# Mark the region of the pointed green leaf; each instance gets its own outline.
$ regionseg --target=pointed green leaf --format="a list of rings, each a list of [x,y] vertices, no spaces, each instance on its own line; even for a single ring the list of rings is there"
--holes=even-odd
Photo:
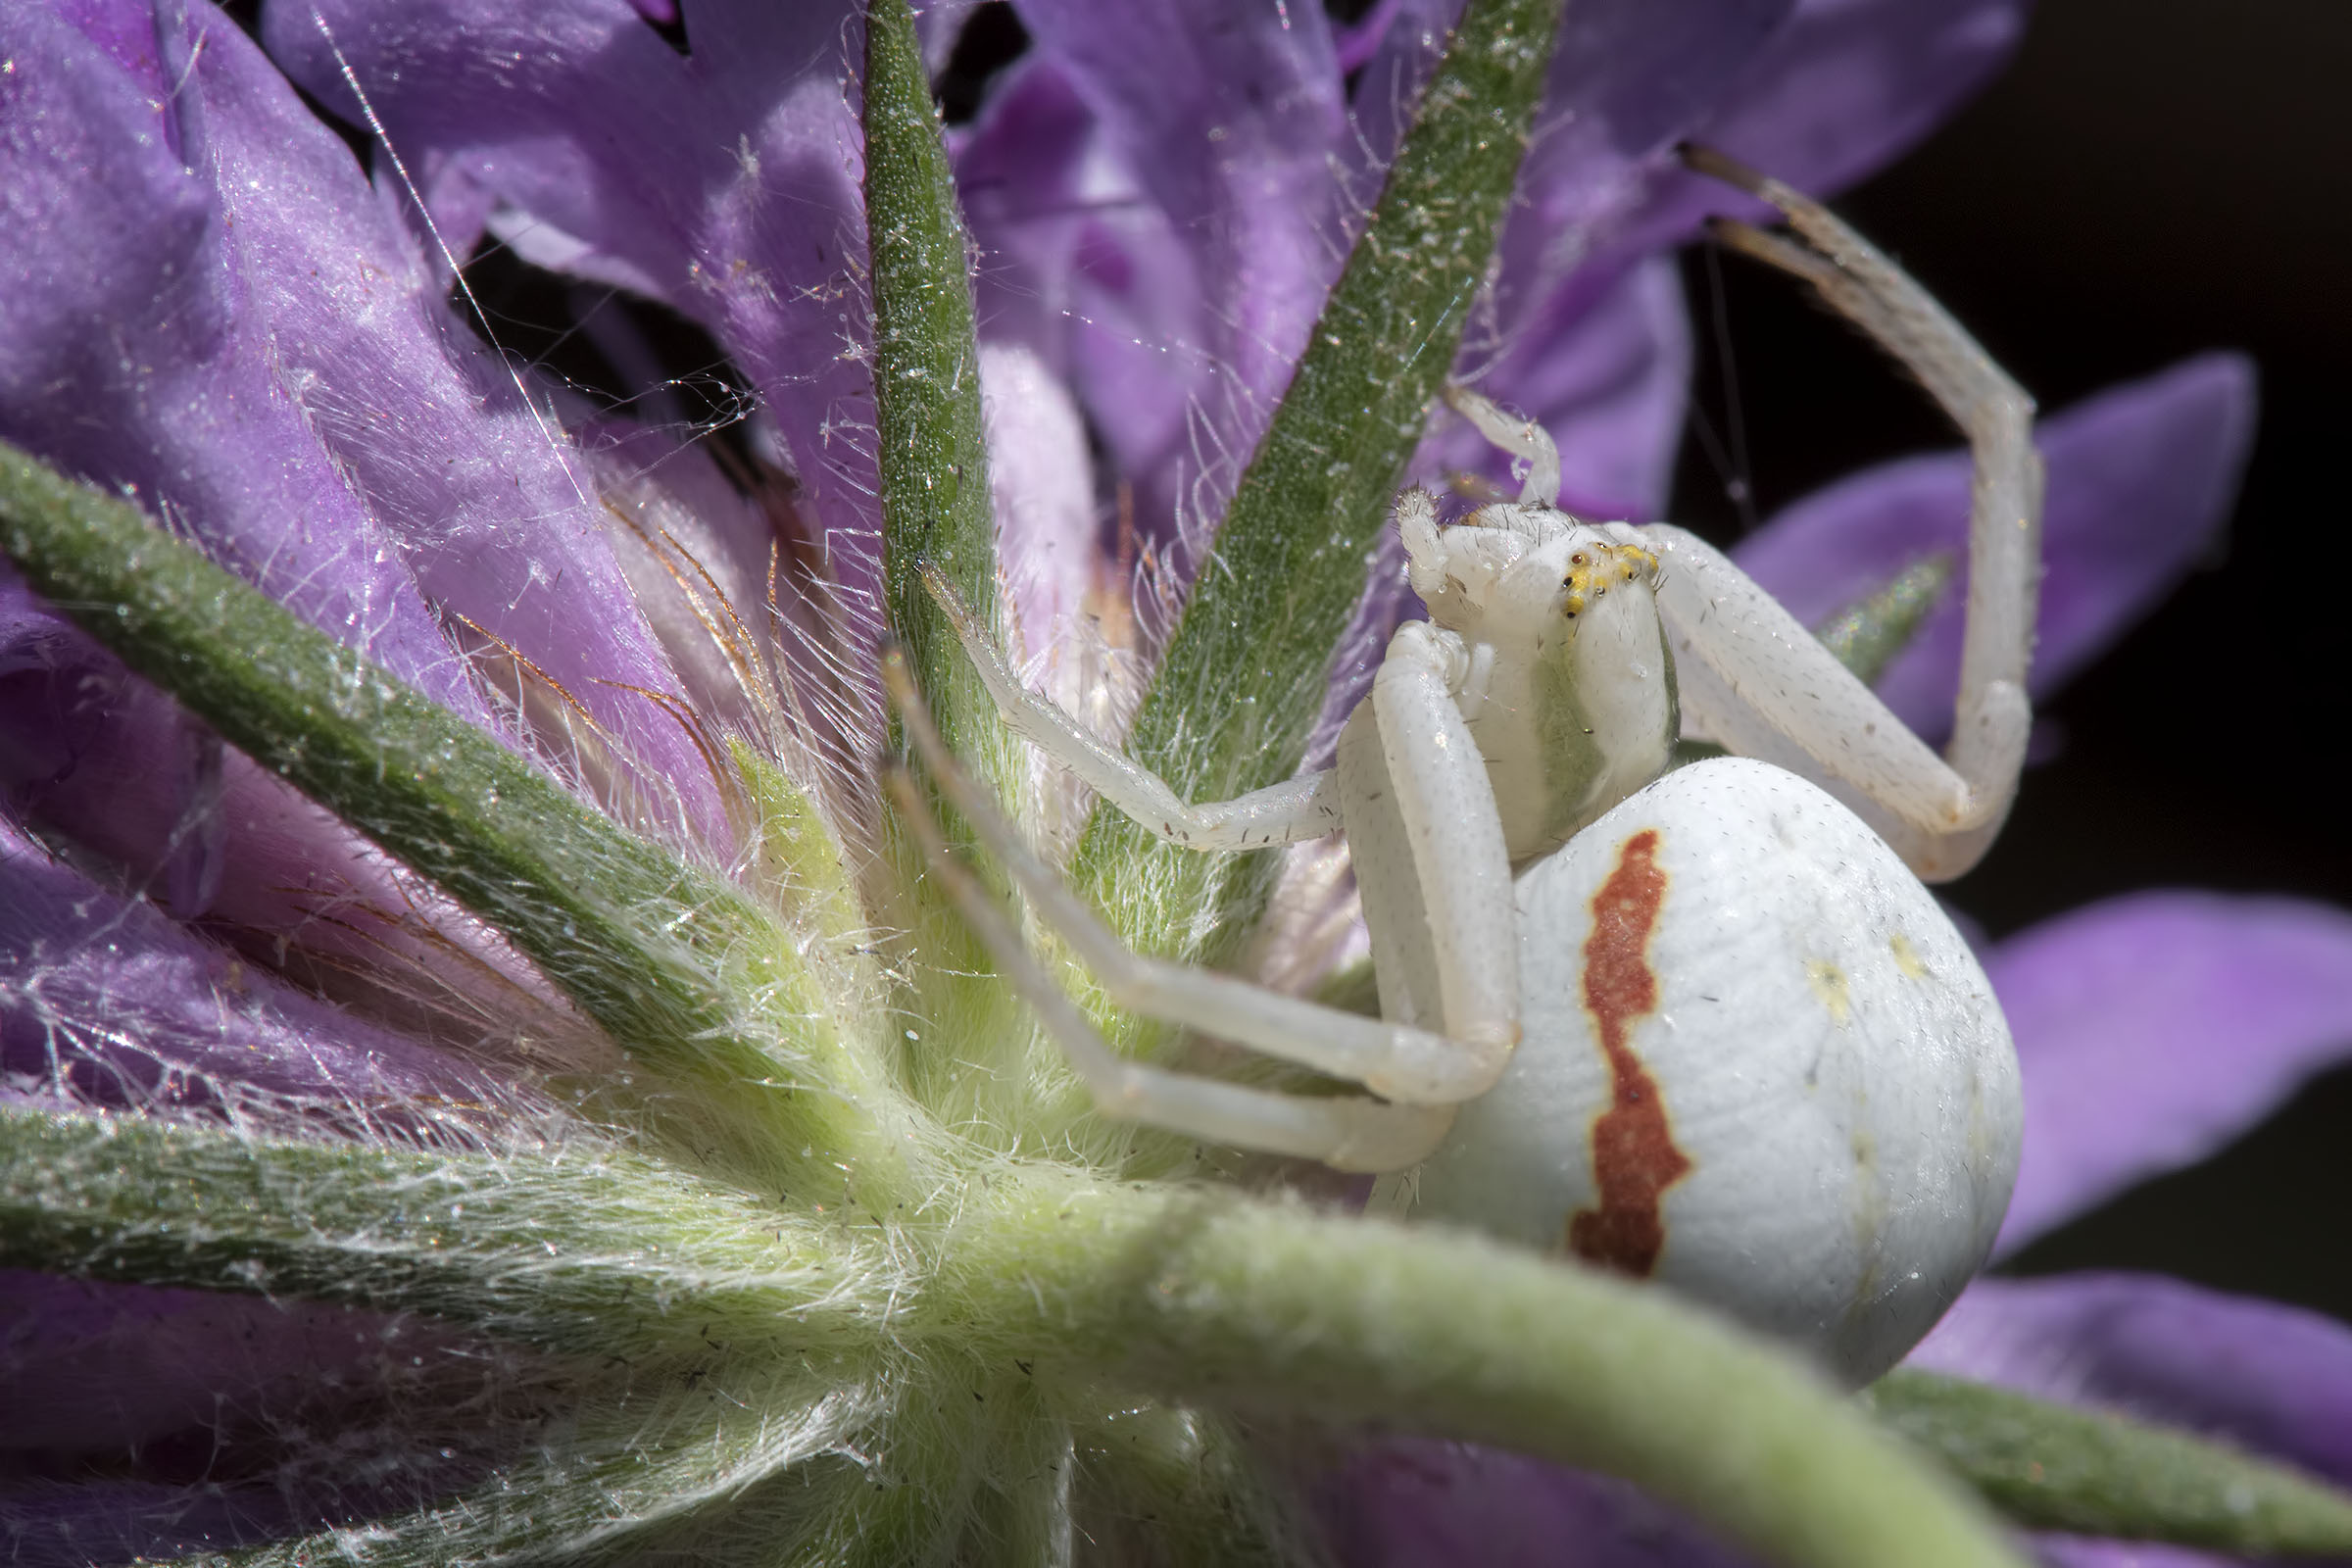
[[[1133,729],[1129,750],[1189,800],[1221,799],[1294,774],[1325,694],[1330,660],[1365,583],[1368,559],[1482,285],[1520,165],[1559,22],[1559,0],[1470,0],[1391,169],[1381,197],[1315,326],[1289,389],[1237,490]],[[1082,879],[1134,942],[1149,951],[1228,953],[1264,899],[1278,857],[1204,858],[1163,845],[1111,810],[1098,810],[1079,856]]]
[[[608,1147],[535,1148],[512,1157],[261,1139],[207,1126],[0,1110],[0,1265],[121,1282],[298,1298],[387,1310],[416,1311],[547,1349],[635,1360],[665,1353],[707,1356],[717,1347],[857,1348],[874,1343],[895,1274],[881,1249],[843,1229]]]
[[[1816,628],[1816,635],[1862,682],[1875,683],[1897,655],[1908,647],[1956,575],[1952,557],[1937,553],[1911,564],[1880,589],[1832,615]]]
[[[778,929],[731,888],[613,825],[492,740],[163,531],[127,503],[68,480],[18,450],[0,444],[0,544],[33,585],[94,637],[237,745],[510,936],[644,1067],[701,1091],[697,1147],[759,1167],[812,1139],[896,1158],[893,1098],[870,1063],[841,1046],[825,1023],[824,997]],[[735,998],[755,998],[757,1017]]]
[[[2166,1542],[2238,1555],[2352,1556],[2352,1494],[2186,1432],[2060,1404],[1992,1387],[1917,1371],[1897,1370],[1872,1387],[1866,1399],[1884,1421],[1955,1470],[2021,1525],[2082,1534]]]
[[[985,622],[994,622],[997,586],[993,501],[987,466],[967,239],[912,17],[905,0],[875,0],[866,17],[864,102],[866,220],[871,283],[878,461],[885,542],[885,585],[892,627],[907,646],[911,668],[949,740],[965,751],[967,723],[992,709],[919,577],[923,563],[937,564]]]

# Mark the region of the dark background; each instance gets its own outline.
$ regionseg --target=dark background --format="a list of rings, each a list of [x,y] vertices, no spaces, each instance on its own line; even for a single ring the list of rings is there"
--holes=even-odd
[[[2015,816],[1986,863],[1948,892],[1997,936],[2084,902],[2148,886],[2290,893],[2352,904],[2352,827],[2339,814],[2352,583],[2345,452],[2352,447],[2352,9],[2320,0],[2246,0],[2225,8],[2177,0],[2046,0],[2010,71],[1913,155],[1838,202],[1840,210],[1922,278],[2050,411],[2208,347],[2239,347],[2259,363],[2263,403],[2257,442],[2227,546],[2157,613],[2049,705],[2063,750],[2029,775]],[[2012,1271],[2132,1266],[2301,1302],[2352,1319],[2352,1069],[2320,1079],[2269,1124],[2202,1166],[2145,1186],[2030,1249]],[[1756,511],[1773,509],[1856,466],[1953,439],[1924,398],[1889,396],[1887,372],[1870,349],[1761,268],[1696,254],[1685,264],[1701,362],[1695,401],[1720,429],[1731,409],[1716,334],[1729,338]],[[1677,475],[1675,517],[1729,538],[1741,526],[1722,470],[1690,440]]]

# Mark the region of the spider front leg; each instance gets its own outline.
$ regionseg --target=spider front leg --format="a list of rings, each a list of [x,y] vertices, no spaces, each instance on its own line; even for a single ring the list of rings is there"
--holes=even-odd
[[[1101,742],[1056,706],[1025,688],[987,630],[942,573],[928,564],[922,568],[925,585],[949,619],[975,669],[1011,729],[1070,770],[1135,822],[1180,846],[1203,852],[1238,851],[1305,842],[1340,830],[1343,823],[1335,774],[1330,770],[1307,774],[1228,801],[1196,806],[1181,800],[1154,774]]]
[[[1341,765],[1220,803],[1184,803],[1156,775],[1094,738],[1054,706],[1023,688],[997,646],[944,577],[926,571],[926,582],[1011,727],[1089,783],[1131,819],[1182,847],[1204,851],[1254,849],[1347,831],[1385,985],[1389,1019],[1411,1028],[1412,1049],[1355,1044],[1356,1030],[1331,1009],[1312,1009],[1330,1043],[1310,1050],[1280,1026],[1271,1037],[1247,1034],[1226,1022],[1178,1014],[1193,994],[1188,980],[1165,1003],[1138,994],[1128,1005],[1369,1085],[1384,1095],[1420,1103],[1455,1102],[1484,1092],[1498,1077],[1520,1036],[1516,940],[1509,861],[1488,769],[1457,704],[1470,664],[1460,637],[1417,622],[1398,628],[1367,698],[1341,738]],[[1117,962],[1143,963],[1105,933],[1091,951],[1080,929],[1063,931],[1110,986]],[[1435,527],[1432,517],[1412,511],[1410,491],[1398,509],[1406,526]],[[1094,919],[1040,867],[1038,874],[1079,918]]]
[[[1872,823],[1924,878],[1947,880],[1973,865],[1997,832],[2013,797],[2031,726],[2028,688],[2040,566],[2041,465],[2032,445],[2033,402],[1925,290],[1823,207],[1713,152],[1690,149],[1690,166],[1748,191],[1782,210],[1804,244],[1729,220],[1715,227],[1725,242],[1809,281],[1831,307],[1867,332],[1920,379],[1969,438],[1974,460],[1966,633],[1953,737],[1943,758],[1926,747],[1782,607],[1721,554],[1684,530],[1662,525],[1639,531],[1661,558],[1660,611],[1672,634],[1689,728],[1740,753],[1772,760],[1826,784]]]
[[[1023,995],[1106,1116],[1146,1123],[1203,1141],[1321,1161],[1343,1170],[1386,1172],[1425,1159],[1452,1124],[1452,1102],[1486,1089],[1507,1056],[1481,1061],[1448,1039],[1412,1026],[1381,1022],[1270,991],[1235,977],[1134,955],[1034,854],[945,750],[897,653],[885,660],[885,675],[913,746],[946,797],[1019,886],[1044,923],[1068,942],[1119,1004],[1182,1027],[1200,1030],[1318,1070],[1365,1083],[1401,1103],[1355,1097],[1292,1096],[1170,1071],[1118,1057],[1023,944],[1004,914],[950,851],[920,797],[903,774],[893,778],[893,792],[933,869],[999,967]]]

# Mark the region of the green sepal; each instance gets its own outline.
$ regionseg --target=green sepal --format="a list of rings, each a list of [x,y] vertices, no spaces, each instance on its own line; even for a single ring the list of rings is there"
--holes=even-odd
[[[754,871],[778,908],[808,924],[822,940],[839,945],[863,936],[868,923],[846,867],[844,852],[821,808],[783,769],[740,737],[729,737],[728,748],[745,799],[753,814],[752,835],[760,851]]]
[[[1316,1529],[1262,1457],[1244,1441],[1235,1422],[1212,1411],[1147,1405],[1116,1409],[1076,1425],[1074,1448],[1088,1505],[1078,1524],[1105,1560],[1217,1564],[1221,1568],[1290,1568],[1318,1561]]]
[[[267,1139],[207,1125],[0,1110],[0,1264],[77,1277],[316,1300],[386,1311],[414,1311],[551,1351],[643,1361],[663,1356],[708,1357],[716,1347],[854,1349],[876,1342],[893,1264],[874,1234],[812,1217],[805,1205],[766,1201],[591,1140],[499,1155]]]
[[[68,480],[17,449],[0,444],[0,544],[33,586],[92,636],[244,751],[506,933],[641,1065],[695,1094],[658,1100],[691,1124],[694,1147],[726,1163],[760,1168],[812,1141],[896,1158],[893,1099],[873,1064],[835,1038],[821,990],[776,925],[719,878],[695,870],[582,805],[515,755],[156,526],[128,503]]]
[[[950,745],[964,752],[975,737],[969,728],[995,712],[919,576],[926,563],[942,570],[985,625],[994,623],[997,591],[994,506],[987,465],[968,243],[911,13],[904,0],[876,0],[866,15],[866,71],[863,83],[864,187],[872,308],[878,465],[885,552],[884,584],[892,629],[906,646],[911,670]]]
[[[1470,0],[1425,90],[1373,212],[1317,321],[1291,383],[1235,493],[1134,725],[1127,750],[1189,800],[1222,799],[1295,774],[1326,693],[1330,661],[1366,582],[1367,562],[1483,284],[1521,163],[1560,20],[1559,0]],[[1077,858],[1078,882],[1143,951],[1215,959],[1228,956],[1259,911],[1279,857],[1210,858],[1170,847],[1109,810],[1097,810]]]
[[[2169,1543],[2242,1556],[2352,1555],[2352,1494],[2187,1432],[2052,1402],[1998,1388],[1920,1371],[1897,1370],[1871,1387],[1865,1398],[1881,1419],[1950,1467],[2016,1522],[2038,1529]]]
[[[955,1407],[934,1428],[949,1442],[886,1445],[880,1434],[895,1410],[878,1380],[810,1375],[794,1366],[719,1364],[696,1379],[640,1386],[623,1370],[607,1377],[608,1390],[568,1421],[561,1444],[537,1444],[476,1488],[405,1516],[328,1531],[256,1549],[180,1559],[224,1568],[313,1568],[330,1562],[358,1568],[473,1568],[637,1563],[824,1563],[839,1568],[891,1568],[948,1558],[977,1480],[981,1444],[951,1429]],[[917,1381],[900,1398],[934,1393]]]
[[[1957,570],[1951,556],[1944,554],[1927,556],[1907,565],[1884,586],[1832,615],[1815,628],[1816,636],[1864,683],[1874,685],[1896,656],[1909,646],[1949,586]]]

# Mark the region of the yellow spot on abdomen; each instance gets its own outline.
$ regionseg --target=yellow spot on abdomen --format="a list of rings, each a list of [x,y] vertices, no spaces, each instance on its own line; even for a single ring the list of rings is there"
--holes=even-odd
[[[1901,973],[1913,980],[1929,978],[1929,970],[1906,935],[1898,931],[1891,934],[1888,940],[1891,954]]]
[[[1826,959],[1806,960],[1806,972],[1810,987],[1829,1011],[1835,1024],[1842,1028],[1849,1021],[1851,1009],[1846,976],[1838,965]]]

